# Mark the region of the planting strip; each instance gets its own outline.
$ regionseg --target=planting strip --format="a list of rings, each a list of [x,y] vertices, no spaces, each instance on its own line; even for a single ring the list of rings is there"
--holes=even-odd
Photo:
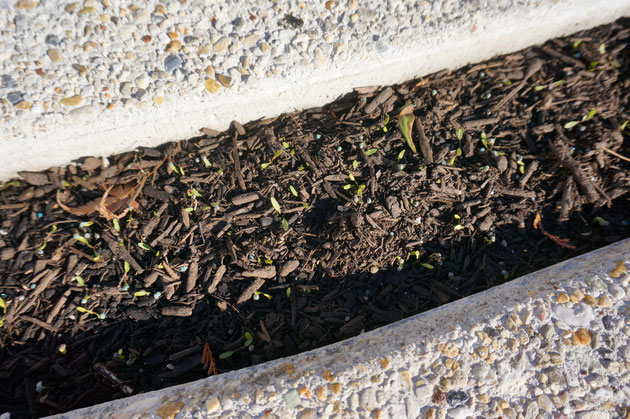
[[[134,418],[157,417],[165,418],[256,417],[275,418],[360,417],[491,418],[544,417],[611,418],[628,417],[630,406],[630,283],[630,238],[520,278],[480,293],[344,341],[305,353],[182,385],[135,396],[56,416],[60,418],[99,417]]]

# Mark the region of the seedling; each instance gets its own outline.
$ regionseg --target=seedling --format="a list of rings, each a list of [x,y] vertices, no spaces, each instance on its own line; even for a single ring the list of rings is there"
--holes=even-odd
[[[291,185],[290,184],[289,188],[291,192],[295,197],[299,197],[299,195],[296,189]]]
[[[354,160],[352,163],[352,165],[353,169],[357,169],[359,167],[360,163],[358,160]]]
[[[209,161],[207,157],[203,156],[205,157],[202,157],[202,161],[205,167],[207,168],[211,168],[212,166],[211,162]]]
[[[463,138],[463,133],[464,133],[462,128],[459,128],[457,132],[457,138],[460,143]]]
[[[260,165],[262,169],[263,169],[267,168],[270,164],[272,164],[274,160],[275,160],[282,154],[283,150],[281,149],[282,150],[278,150],[273,156],[269,162],[263,163]]]
[[[185,173],[182,167],[179,167],[179,168],[172,162],[170,162],[168,166],[170,170],[180,175],[181,176],[185,176]]]
[[[0,184],[0,190],[2,190],[11,187],[11,186],[18,187],[20,186],[20,182],[16,180],[13,180],[3,184]]]
[[[0,327],[2,327],[4,322],[4,319],[6,314],[7,308],[6,303],[2,297],[0,297],[0,309],[2,309],[2,313],[0,315]]]
[[[121,229],[118,219],[114,218],[112,221],[114,228],[116,231],[120,231]]]
[[[273,298],[268,294],[260,292],[255,292],[252,298],[257,301],[258,300],[259,300],[261,295],[268,299],[269,300],[271,300]]]
[[[353,188],[354,187],[356,187],[358,196],[362,196],[363,192],[363,191],[366,187],[366,185],[364,184],[358,184],[357,180],[356,179],[352,173],[348,173],[348,177],[350,181],[354,183],[354,185],[349,183],[349,184],[344,185],[343,188],[345,190],[349,190]]]
[[[379,150],[376,148],[373,148],[369,149],[365,152],[366,156],[370,156],[376,153]]]
[[[47,234],[45,238],[43,243],[38,250],[39,255],[40,254],[43,254],[43,252],[47,245],[47,243],[52,237],[52,236],[57,230],[58,229],[56,225],[53,225],[50,232],[48,233]]]
[[[408,103],[401,108],[399,115],[399,129],[408,146],[410,147],[413,152],[417,154],[417,150],[412,138],[411,134],[415,117],[413,113],[414,107],[413,103]]]
[[[389,123],[390,119],[389,115],[390,114],[386,113],[383,120],[383,124],[381,128],[384,133],[388,132],[387,124]]]
[[[564,126],[565,129],[569,129],[574,127],[580,123],[583,122],[587,121],[593,117],[597,112],[597,108],[594,108],[586,115],[582,117],[581,121],[571,121],[567,122]]]
[[[86,313],[91,314],[95,316],[101,320],[103,320],[106,318],[106,314],[104,313],[100,313],[100,314],[93,311],[80,306],[78,306],[76,310],[82,313]]]
[[[244,349],[249,347],[253,342],[253,337],[251,333],[247,332],[246,332],[244,336],[245,337],[245,341],[243,346],[235,350],[231,351],[226,351],[219,355],[219,359],[225,359],[231,356],[236,352]]]
[[[273,197],[271,197],[270,200],[271,203],[273,208],[281,215],[282,214],[282,210],[277,200]],[[288,231],[289,227],[288,221],[283,217],[281,222],[282,224],[283,229],[285,232]]]
[[[454,214],[454,217],[456,224],[454,227],[455,230],[462,230],[463,228],[463,226],[461,224],[461,218],[458,214]]]

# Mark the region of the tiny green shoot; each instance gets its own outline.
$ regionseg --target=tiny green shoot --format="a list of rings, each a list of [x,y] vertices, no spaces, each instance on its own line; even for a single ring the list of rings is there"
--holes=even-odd
[[[376,148],[373,148],[369,149],[365,152],[366,156],[370,156],[376,153],[379,150]]]
[[[295,197],[299,197],[297,190],[291,185],[290,184],[289,188],[291,192]]]
[[[84,287],[86,287],[86,284],[84,280],[80,275],[76,275],[75,278],[76,282],[81,286]]]
[[[413,152],[417,154],[417,150],[412,137],[412,130],[415,117],[413,113],[414,107],[413,103],[408,103],[401,108],[399,116],[399,129],[408,146],[410,147]]]
[[[397,163],[401,163],[400,162],[404,156],[406,150],[402,149],[404,150],[400,151],[397,157]]]
[[[112,221],[114,228],[116,231],[120,231],[121,229],[118,219],[114,218],[113,217]]]
[[[277,212],[281,214],[282,212],[281,208],[278,202],[275,198],[276,197],[271,197],[270,200],[272,206]]]
[[[358,160],[354,160],[352,163],[352,165],[353,169],[357,169],[360,163]]]
[[[287,219],[283,217],[281,222],[282,226],[282,227],[285,232],[289,230],[289,225]]]
[[[606,48],[605,43],[601,43],[598,48],[599,53],[602,55],[606,54]]]

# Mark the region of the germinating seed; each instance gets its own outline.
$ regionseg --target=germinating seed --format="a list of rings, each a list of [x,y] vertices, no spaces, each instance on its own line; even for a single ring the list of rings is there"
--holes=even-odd
[[[36,288],[36,284],[30,284],[30,289],[35,289]]]
[[[82,304],[86,304],[88,301],[88,299],[86,298],[82,298],[81,302]]]
[[[342,151],[342,147],[340,146],[338,146],[337,149],[338,152],[341,152]]]
[[[373,202],[371,198],[368,197],[366,200],[367,205],[368,204],[371,204]]]
[[[316,134],[315,137],[317,140],[321,139],[321,134]]]
[[[399,164],[398,163],[397,168],[399,171],[403,171],[404,170],[404,166],[403,164]]]
[[[156,300],[160,298],[162,294],[160,291],[158,291],[153,294],[153,298]]]
[[[362,149],[364,148],[364,143],[359,143],[359,148]]]

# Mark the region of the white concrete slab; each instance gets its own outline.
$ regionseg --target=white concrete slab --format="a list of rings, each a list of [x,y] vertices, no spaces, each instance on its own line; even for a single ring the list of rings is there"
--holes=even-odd
[[[372,417],[395,418],[538,417],[623,418],[629,412],[630,388],[630,284],[630,238],[526,276],[508,283],[333,345],[287,358],[181,385],[55,416],[59,418],[212,418],[267,418]]]
[[[115,0],[58,1],[46,0],[6,0],[0,2],[0,77],[0,180],[7,180],[19,171],[43,169],[89,155],[107,155],[193,136],[203,127],[225,129],[232,119],[244,122],[302,108],[321,105],[358,86],[398,83],[445,68],[454,68],[605,23],[630,13],[628,0],[430,0],[339,0],[307,2],[253,0],[167,2],[148,0],[136,5]],[[218,75],[232,77],[228,89],[217,83]]]

